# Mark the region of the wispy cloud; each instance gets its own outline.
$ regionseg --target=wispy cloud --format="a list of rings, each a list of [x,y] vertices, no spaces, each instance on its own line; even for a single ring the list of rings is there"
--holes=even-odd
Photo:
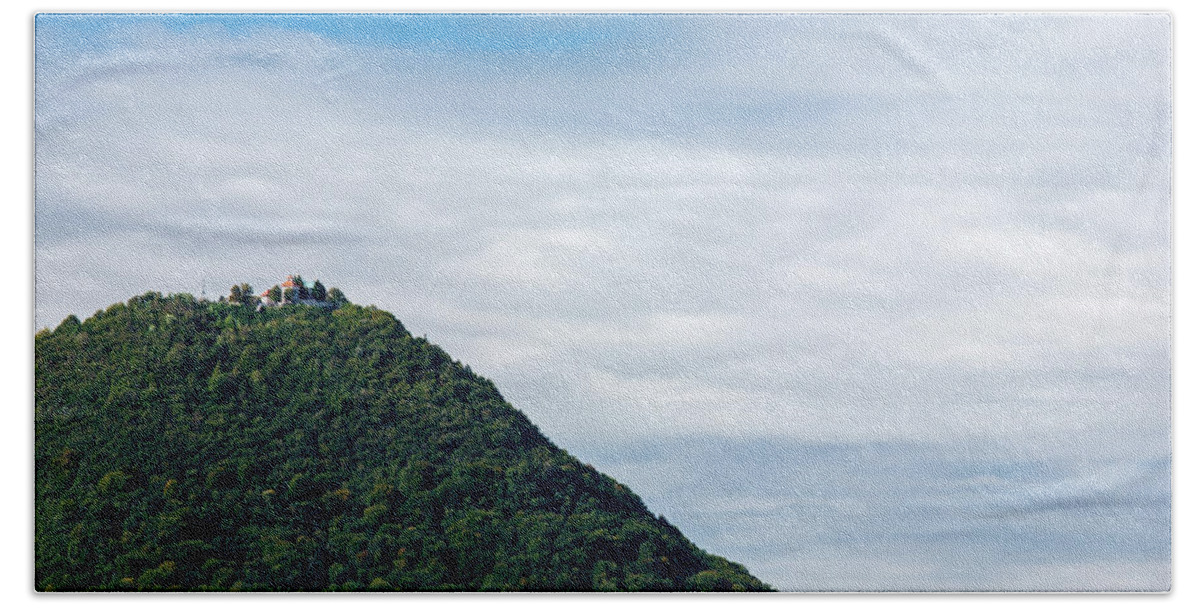
[[[196,291],[198,280],[270,282],[292,269],[328,277],[361,300],[383,304],[487,374],[554,433],[594,432],[537,388],[546,375],[568,376],[584,410],[631,413],[629,432],[672,433],[682,421],[672,403],[693,403],[695,424],[714,419],[748,432],[768,428],[820,437],[959,433],[946,417],[960,407],[1019,436],[1059,419],[1094,429],[1110,427],[1110,401],[1160,446],[1166,431],[1169,325],[1168,93],[1164,18],[1096,16],[1056,17],[687,17],[516,19],[203,19],[42,17],[39,21],[37,108],[39,325],[148,289]],[[498,341],[541,352],[539,366],[489,354]],[[558,61],[565,52],[591,58],[596,69],[573,70]],[[661,57],[652,62],[630,51],[649,46]],[[667,413],[652,423],[637,416],[656,407]],[[466,318],[494,320],[482,334]],[[641,378],[639,369],[665,369],[658,379]],[[103,275],[90,290],[77,274]]]
[[[695,541],[748,564],[752,569],[785,590],[1025,590],[1165,590],[1170,585],[1170,461],[1116,457],[1100,461],[1030,457],[987,442],[955,447],[921,442],[818,443],[698,435],[672,439],[592,440],[577,447],[595,465],[622,479],[644,498],[651,509],[669,513],[671,521]]]

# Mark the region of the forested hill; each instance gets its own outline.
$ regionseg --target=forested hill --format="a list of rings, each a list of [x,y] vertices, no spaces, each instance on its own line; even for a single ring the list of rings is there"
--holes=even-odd
[[[150,293],[111,307],[82,322],[73,317],[35,337],[36,589],[46,590],[767,590],[741,566],[700,550],[664,519],[655,517],[629,489],[556,447],[520,412],[505,402],[493,384],[423,339],[412,336],[386,311],[346,303],[335,310],[298,305],[256,310],[250,306]]]

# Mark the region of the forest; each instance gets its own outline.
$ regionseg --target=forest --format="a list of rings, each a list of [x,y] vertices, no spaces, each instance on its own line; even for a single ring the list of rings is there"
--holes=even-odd
[[[698,548],[663,517],[653,515],[630,489],[555,446],[489,382],[423,338],[412,336],[390,312],[347,302],[339,290],[337,308],[294,305],[255,309],[238,300],[253,292],[244,284],[217,303],[185,294],[145,293],[81,321],[73,316],[35,336],[35,589],[42,591],[760,591],[771,590],[742,566]]]

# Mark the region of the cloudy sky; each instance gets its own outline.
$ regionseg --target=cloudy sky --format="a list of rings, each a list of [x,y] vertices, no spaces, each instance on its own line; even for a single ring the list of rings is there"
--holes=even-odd
[[[703,548],[739,560],[781,589],[944,588],[1162,589],[1169,584],[1171,298],[1171,21],[1166,15],[866,15],[484,16],[40,16],[36,23],[35,166],[36,324],[50,327],[147,291],[221,294],[237,281],[263,289],[296,272],[340,288],[356,303],[378,305],[490,379],[554,441],[629,483]]]

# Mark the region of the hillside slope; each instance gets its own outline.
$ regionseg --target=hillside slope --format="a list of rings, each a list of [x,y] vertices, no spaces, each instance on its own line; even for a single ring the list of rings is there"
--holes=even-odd
[[[331,311],[296,305],[266,310],[150,293],[104,310],[81,323],[73,317],[35,337],[36,588],[46,590],[763,590],[768,588],[736,564],[698,549],[625,487],[556,447],[500,395],[495,386],[423,339],[412,337],[392,314],[350,304]]]

